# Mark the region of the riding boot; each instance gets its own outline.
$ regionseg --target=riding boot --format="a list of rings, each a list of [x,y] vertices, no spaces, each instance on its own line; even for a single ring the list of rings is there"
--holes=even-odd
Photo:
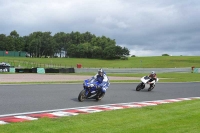
[[[98,86],[97,89],[97,94],[99,95],[101,92],[101,87]]]
[[[147,89],[151,89],[149,88],[153,87],[153,84],[150,84],[150,87]]]

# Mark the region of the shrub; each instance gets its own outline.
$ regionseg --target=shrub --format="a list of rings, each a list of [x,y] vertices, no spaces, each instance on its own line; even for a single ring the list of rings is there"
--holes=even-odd
[[[162,54],[162,56],[169,56],[169,54]]]
[[[122,57],[119,59],[124,60],[128,60],[128,57]]]

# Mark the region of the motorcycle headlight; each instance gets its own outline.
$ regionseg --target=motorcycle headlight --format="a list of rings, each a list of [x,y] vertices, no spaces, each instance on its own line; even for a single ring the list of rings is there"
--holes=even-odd
[[[94,85],[95,84],[91,84],[90,87],[93,87]]]

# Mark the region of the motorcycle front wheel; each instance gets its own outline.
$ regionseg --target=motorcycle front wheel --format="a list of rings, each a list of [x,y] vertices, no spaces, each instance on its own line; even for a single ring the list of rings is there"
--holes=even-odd
[[[79,93],[78,99],[81,103],[82,102],[86,99],[85,93],[85,90],[83,90]]]
[[[146,86],[142,83],[138,84],[138,86],[136,87],[136,91],[139,91],[145,87]]]

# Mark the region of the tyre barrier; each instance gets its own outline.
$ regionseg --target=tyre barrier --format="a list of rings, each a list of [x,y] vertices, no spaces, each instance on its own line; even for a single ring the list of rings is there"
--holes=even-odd
[[[62,69],[59,69],[59,73],[75,73],[75,72],[74,68],[66,68],[68,69],[64,68],[60,68]]]
[[[45,68],[45,73],[59,73],[59,69],[47,68],[46,70]]]
[[[18,73],[40,73],[38,70],[44,69],[44,72],[42,73],[75,73],[75,72],[74,68],[62,68],[58,69],[52,68],[44,68],[46,69],[42,68],[31,68],[33,69],[27,68],[15,68],[15,72]]]
[[[32,69],[24,68],[15,68],[15,72],[18,73],[32,73]]]
[[[6,66],[0,65],[0,72],[10,72],[10,66]]]

